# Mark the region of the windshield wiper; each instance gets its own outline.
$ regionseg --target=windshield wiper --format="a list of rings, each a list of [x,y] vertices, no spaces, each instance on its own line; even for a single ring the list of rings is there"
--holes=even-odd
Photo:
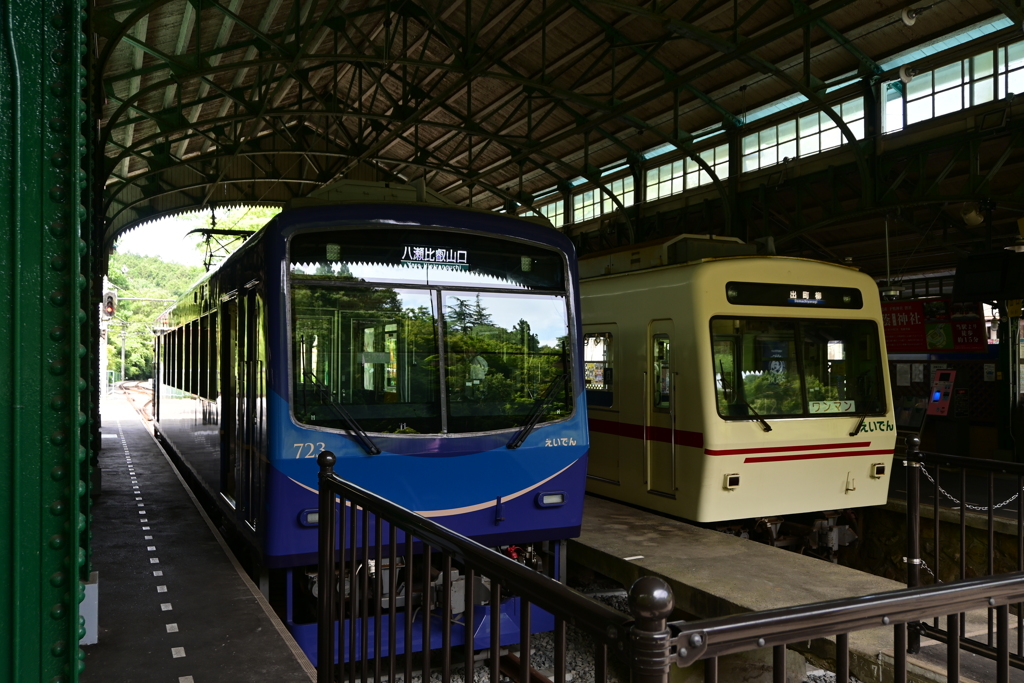
[[[858,434],[866,419],[867,415],[866,414],[861,416],[854,430],[849,433],[849,436],[853,437]]]
[[[307,378],[312,380],[313,385],[317,390],[321,399],[326,401],[337,414],[348,424],[349,430],[359,443],[362,448],[370,455],[376,455],[381,453],[381,449],[373,442],[365,431],[344,407],[344,406],[334,400],[333,394],[327,386],[318,381],[312,373],[306,373]]]
[[[760,416],[747,400],[732,388],[725,378],[723,363],[720,358],[719,364],[720,366],[720,380],[724,390],[732,393],[734,397],[738,399],[754,416],[762,428],[764,432],[771,432],[772,428],[766,420]]]
[[[516,449],[521,446],[529,434],[533,431],[543,414],[544,409],[553,399],[555,395],[555,388],[567,379],[568,375],[564,373],[558,377],[551,383],[543,396],[537,400],[524,426],[512,438],[505,446],[509,449]]]

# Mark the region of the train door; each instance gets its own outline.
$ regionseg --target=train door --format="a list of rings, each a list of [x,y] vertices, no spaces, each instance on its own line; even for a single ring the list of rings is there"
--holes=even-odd
[[[645,431],[646,479],[648,491],[653,494],[675,497],[675,387],[677,378],[671,358],[673,327],[672,320],[656,320],[649,323],[648,342],[648,360],[646,373],[646,408]]]
[[[618,484],[619,480],[620,455],[619,450],[620,417],[615,374],[615,349],[618,339],[616,325],[612,324],[584,325],[584,373],[591,445],[588,462],[588,477]]]
[[[261,325],[260,316],[262,303],[255,291],[249,291],[239,303],[238,329],[237,404],[238,425],[236,443],[236,479],[238,483],[238,505],[242,519],[255,531],[258,514],[261,438],[263,423],[261,375]]]
[[[220,365],[221,377],[221,446],[222,450],[221,467],[221,493],[232,506],[236,505],[237,491],[236,470],[238,445],[237,440],[237,432],[239,420],[238,409],[238,366],[239,359],[238,334],[239,307],[237,298],[232,298],[222,303],[220,319],[221,345],[221,361]]]

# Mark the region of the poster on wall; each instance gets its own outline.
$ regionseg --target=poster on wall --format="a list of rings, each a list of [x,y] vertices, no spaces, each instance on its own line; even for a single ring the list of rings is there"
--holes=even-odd
[[[883,321],[887,349],[888,353],[981,352],[988,350],[981,304],[977,302],[952,302],[948,299],[928,299],[923,300],[882,303]]]

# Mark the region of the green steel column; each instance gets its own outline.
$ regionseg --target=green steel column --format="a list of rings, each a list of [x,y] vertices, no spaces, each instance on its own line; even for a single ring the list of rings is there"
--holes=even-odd
[[[82,27],[86,2],[79,0],[0,0],[0,215],[0,273],[5,291],[0,298],[0,487],[0,681],[78,682],[81,665],[79,603],[84,594],[80,579],[87,552],[83,544],[86,529],[87,453],[81,437],[88,420],[81,406],[85,383],[81,329],[88,319],[80,295],[86,283],[80,268],[87,244],[80,237],[84,212],[79,202],[85,179],[80,167],[85,139],[79,133],[84,111],[81,100],[85,43]]]

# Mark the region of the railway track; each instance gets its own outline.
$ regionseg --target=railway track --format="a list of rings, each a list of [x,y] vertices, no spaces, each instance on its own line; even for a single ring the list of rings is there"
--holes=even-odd
[[[153,404],[152,385],[150,380],[134,380],[120,382],[115,384],[115,390],[120,392],[126,396],[137,412],[148,422],[152,422],[153,418]]]

